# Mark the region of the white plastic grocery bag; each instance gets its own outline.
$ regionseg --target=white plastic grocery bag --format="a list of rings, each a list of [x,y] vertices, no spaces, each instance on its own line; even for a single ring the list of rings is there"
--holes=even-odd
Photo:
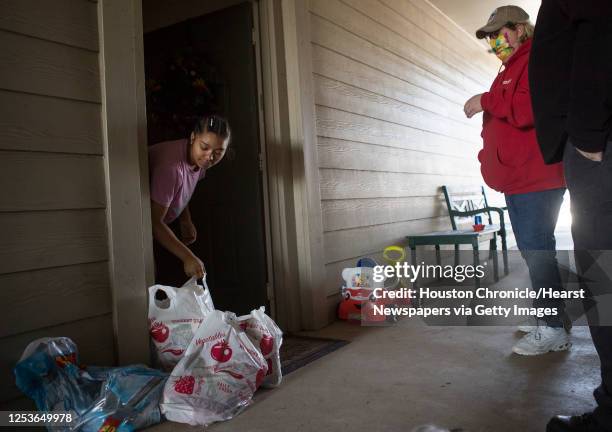
[[[203,286],[197,284],[197,280],[194,276],[180,288],[160,285],[154,285],[149,288],[149,330],[157,363],[160,367],[169,372],[178,362],[187,348],[200,324],[206,315],[215,309],[205,279],[202,279]]]
[[[281,383],[282,377],[280,357],[280,348],[282,344],[282,331],[270,317],[265,312],[265,306],[258,309],[254,309],[250,314],[238,317],[236,319],[240,327],[247,335],[262,354],[267,361],[268,371],[262,385],[269,388],[278,386]]]
[[[246,334],[235,327],[235,323],[230,312],[212,311],[204,319],[183,357],[176,366],[166,384],[160,408],[168,420],[195,425],[207,425],[217,421],[230,419],[251,403],[253,394],[262,381],[267,371],[267,362],[252,343]]]

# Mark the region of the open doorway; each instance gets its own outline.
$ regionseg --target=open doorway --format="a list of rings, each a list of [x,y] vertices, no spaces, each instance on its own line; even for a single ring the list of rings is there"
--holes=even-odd
[[[215,112],[227,117],[232,129],[231,154],[208,172],[199,184],[190,202],[191,215],[198,232],[198,239],[191,247],[195,254],[203,260],[207,270],[207,281],[217,308],[243,314],[263,304],[270,310],[268,286],[270,278],[268,268],[264,168],[262,162],[261,117],[258,98],[258,69],[254,40],[254,20],[253,3],[247,2],[196,16],[144,33],[145,74],[147,85],[147,125],[149,146],[161,141],[187,138],[194,116]],[[186,277],[176,270],[176,262],[156,262],[159,274],[165,274],[164,281],[180,286]],[[175,13],[179,3],[165,3],[169,13]]]

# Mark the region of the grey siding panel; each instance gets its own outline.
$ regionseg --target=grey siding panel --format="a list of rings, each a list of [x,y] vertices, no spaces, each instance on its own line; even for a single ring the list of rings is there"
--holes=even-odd
[[[0,90],[0,149],[6,150],[37,151],[103,155],[100,105],[96,103],[85,102]]]
[[[436,196],[429,197],[383,198],[360,199],[328,200],[322,201],[323,221],[325,232],[369,226],[377,224],[386,224],[418,219],[424,219],[447,215],[446,205],[443,200]]]
[[[322,199],[353,199],[362,198],[435,196],[439,194],[440,185],[451,184],[471,184],[478,183],[478,177],[465,177],[445,175],[365,171],[328,169],[322,169],[320,173],[321,183],[321,193]]]
[[[0,401],[6,402],[24,396],[15,385],[15,379],[12,371],[27,345],[34,340],[45,337],[54,337],[63,336],[71,338],[78,347],[81,363],[87,365],[111,365],[115,363],[114,354],[114,342],[112,317],[109,313],[75,322],[52,327],[43,328],[39,330],[0,339],[0,387],[2,391],[0,395]]]
[[[49,211],[14,213],[0,213],[0,238],[4,239],[0,245],[0,273],[9,273],[82,263],[103,261],[108,259],[106,216],[104,210],[76,210],[72,211]]]
[[[83,363],[110,366],[116,364],[110,283],[106,193],[105,152],[103,142],[99,61],[98,4],[85,0],[0,0],[0,226],[0,298],[6,309],[0,321],[0,401],[3,407],[31,408],[31,403],[16,389],[12,369],[28,343],[42,337],[68,336],[77,343]]]
[[[0,30],[0,87],[5,89],[51,96],[96,102],[100,102],[100,79],[98,65],[98,54],[81,49]]]
[[[478,172],[478,162],[473,158],[467,158],[459,156],[439,154],[431,152],[406,149],[401,149],[379,145],[319,137],[319,156],[320,168],[349,169],[363,171],[398,172],[463,176],[467,172]]]
[[[0,197],[0,211],[48,210],[64,209],[105,208],[106,204],[103,158],[99,156],[92,156],[5,151],[0,151],[0,186],[5,191]]]
[[[350,112],[322,106],[316,106],[317,132],[319,136],[399,148],[415,150],[432,153],[466,157],[475,156],[478,146],[474,143],[467,142],[451,137],[441,135],[399,124]]]
[[[411,5],[410,1],[390,2],[375,0],[342,0],[350,6],[395,35],[395,40],[403,40],[405,45],[413,46],[428,59],[439,67],[443,67],[446,74],[459,75],[477,85],[488,85],[481,69],[491,64],[491,56],[482,56],[482,46],[479,51],[474,52],[471,48],[476,48],[477,44],[463,43],[457,43],[457,38],[451,40],[445,36],[451,34],[451,25],[447,25],[442,34],[429,17],[423,17],[420,22],[409,14],[403,15],[396,10],[399,9],[407,11],[407,6]]]
[[[470,126],[474,127],[473,123],[466,118],[462,111],[457,109],[456,105],[437,95],[427,88],[420,87],[404,79],[396,77],[388,73],[384,73],[377,67],[381,65],[368,65],[319,45],[313,43],[313,67],[316,74],[388,97],[439,115],[446,118],[453,119]]]
[[[499,67],[497,59],[491,55],[484,55],[483,44],[476,42],[471,32],[467,36],[465,30],[461,28],[448,17],[432,6],[428,0],[379,0],[380,4],[388,8],[402,18],[407,23],[422,30],[424,35],[421,40],[428,38],[441,43],[474,65],[477,65],[480,71],[491,71],[491,78]],[[488,86],[490,82],[484,82]]]
[[[484,83],[480,83],[473,79],[474,73],[470,73],[465,67],[461,68],[446,63],[441,55],[433,55],[423,48],[419,36],[412,34],[410,39],[403,37],[389,27],[389,21],[382,24],[376,21],[370,13],[378,16],[383,9],[378,5],[371,6],[371,0],[360,0],[352,1],[350,6],[339,0],[311,0],[311,7],[312,13],[325,18],[339,27],[360,37],[391,54],[409,62],[426,76],[432,77],[442,84],[455,87],[462,91],[475,92],[482,89]],[[368,8],[367,16],[361,11]]]
[[[389,245],[405,245],[405,235],[449,228],[450,224],[441,190],[441,185],[482,184],[477,154],[482,145],[480,119],[466,119],[462,108],[468,97],[487,90],[499,66],[486,50],[424,0],[310,0],[310,16],[313,66],[313,83],[318,141],[317,147],[323,223],[327,289],[331,320],[338,297],[341,268],[354,265],[358,257],[369,256],[380,259],[382,250]]]
[[[463,102],[465,92],[448,85],[437,77],[418,67],[407,60],[396,55],[372,43],[367,40],[336,25],[328,20],[313,14],[311,16],[312,42],[328,49],[339,53],[354,60],[377,68],[391,75],[405,80],[459,105]]]
[[[477,131],[473,126],[426,111],[418,107],[365,90],[334,80],[319,76],[315,76],[314,82],[315,86],[315,96],[318,104],[325,106],[355,113],[424,131],[473,143],[478,137]]]
[[[390,245],[402,245],[405,241],[405,236],[411,233],[448,229],[448,217],[439,217],[402,222],[369,226],[365,228],[349,229],[324,233],[326,248],[325,254],[326,262],[331,263],[344,260],[353,257],[371,256],[383,250]]]
[[[0,5],[0,28],[11,31],[94,51],[98,51],[97,6],[92,3],[81,0],[56,0],[50,1],[28,0],[1,0]]]
[[[98,315],[111,312],[111,303],[109,287],[108,261],[96,263],[76,265],[0,275],[0,301],[4,306],[4,311],[0,318],[0,338],[45,327],[49,327]]]

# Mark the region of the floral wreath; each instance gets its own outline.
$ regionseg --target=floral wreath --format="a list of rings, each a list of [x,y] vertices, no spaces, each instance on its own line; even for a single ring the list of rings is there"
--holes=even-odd
[[[187,47],[174,55],[159,78],[153,77],[146,80],[147,119],[150,135],[162,135],[157,140],[177,138],[186,136],[191,129],[197,117],[212,112],[219,112],[221,107],[220,99],[223,94],[223,80],[218,71],[208,62],[206,58],[191,47]]]

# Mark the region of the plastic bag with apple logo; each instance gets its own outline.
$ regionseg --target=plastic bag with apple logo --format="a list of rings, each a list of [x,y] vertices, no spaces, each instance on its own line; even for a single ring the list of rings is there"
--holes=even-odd
[[[245,333],[235,326],[235,315],[230,312],[213,311],[205,318],[184,355],[172,372],[165,386],[162,401],[160,407],[167,420],[195,425],[206,425],[216,422],[230,419],[250,404],[254,393],[265,377],[267,370],[267,362]]]
[[[206,315],[214,310],[214,305],[204,277],[200,286],[195,276],[179,288],[160,285],[154,285],[149,288],[149,328],[156,365],[167,371],[171,371],[181,358],[193,338],[195,332]]]
[[[268,388],[275,387],[281,384],[282,377],[280,357],[280,348],[282,344],[282,331],[270,317],[265,312],[265,307],[261,306],[259,309],[255,309],[248,315],[237,317],[236,320],[240,328],[244,331],[254,344],[260,351],[267,362],[268,367],[268,371],[261,386]]]

